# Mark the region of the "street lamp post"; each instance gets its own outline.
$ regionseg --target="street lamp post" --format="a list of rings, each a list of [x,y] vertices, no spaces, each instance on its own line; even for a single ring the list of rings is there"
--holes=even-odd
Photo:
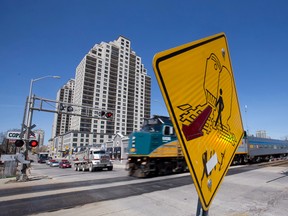
[[[59,76],[45,76],[43,77],[38,78],[34,79],[31,79],[30,83],[29,94],[26,105],[24,113],[23,123],[26,122],[26,130],[24,134],[23,133],[24,137],[25,145],[26,149],[24,154],[25,156],[25,160],[27,160],[28,154],[28,147],[31,130],[32,117],[33,113],[33,109],[34,100],[32,96],[33,83],[40,80],[47,78],[51,78],[58,79],[61,77]],[[22,180],[27,179],[26,172],[26,166],[24,166],[21,173],[22,177]],[[21,132],[25,131],[24,130],[24,124],[23,124],[22,125]]]
[[[28,113],[26,121],[27,130],[26,135],[28,136],[24,137],[27,139],[25,140],[29,140],[31,124],[32,120],[32,116],[33,112],[32,109],[33,105],[32,94],[33,83],[40,80],[47,78],[61,79],[60,78],[60,76],[46,76],[38,78],[34,79],[31,79],[30,84],[28,100]]]

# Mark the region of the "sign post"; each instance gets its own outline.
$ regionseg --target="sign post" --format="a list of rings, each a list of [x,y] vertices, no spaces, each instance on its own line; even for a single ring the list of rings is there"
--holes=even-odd
[[[203,209],[203,215],[208,214],[209,207],[223,179],[226,174],[244,134],[241,116],[228,48],[225,33],[221,33],[195,42],[190,43],[158,53],[154,56],[153,63],[153,68],[165,102],[180,143]]]
[[[208,209],[206,212],[203,208],[200,200],[198,197],[197,209],[196,212],[196,216],[208,216]]]

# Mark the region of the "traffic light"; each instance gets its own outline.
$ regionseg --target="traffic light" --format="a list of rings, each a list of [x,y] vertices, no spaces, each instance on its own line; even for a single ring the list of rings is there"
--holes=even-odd
[[[73,112],[73,107],[72,106],[68,106],[67,108],[67,112]]]
[[[74,110],[72,106],[62,104],[61,102],[59,106],[60,107],[58,107],[60,111],[65,111],[66,110],[68,112],[73,112],[73,110]]]
[[[32,147],[37,147],[38,145],[38,141],[36,140],[32,140],[29,142],[29,146]]]
[[[15,142],[15,146],[18,147],[22,147],[24,145],[24,141],[22,140],[16,140]]]
[[[105,118],[109,119],[113,118],[113,113],[109,111],[101,111],[101,117],[105,117]]]

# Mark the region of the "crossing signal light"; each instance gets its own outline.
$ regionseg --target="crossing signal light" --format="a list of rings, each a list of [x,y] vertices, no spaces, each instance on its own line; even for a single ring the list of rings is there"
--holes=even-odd
[[[109,111],[101,111],[101,117],[105,117],[105,118],[109,119],[113,118],[113,113]]]
[[[73,112],[73,107],[72,106],[68,106],[67,109],[68,112]]]
[[[24,141],[22,140],[16,140],[15,142],[15,146],[18,147],[22,147],[24,145]]]
[[[66,110],[68,112],[73,112],[73,110],[74,110],[72,106],[67,106],[61,103],[59,106],[59,110],[61,111],[65,111]]]
[[[37,147],[38,145],[38,141],[36,140],[32,140],[29,142],[29,146],[32,147]]]
[[[107,112],[105,116],[108,118],[112,118],[113,117],[113,113],[111,112]]]

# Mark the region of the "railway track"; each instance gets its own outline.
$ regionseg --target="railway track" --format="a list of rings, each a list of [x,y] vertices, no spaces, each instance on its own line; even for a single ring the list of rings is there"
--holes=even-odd
[[[288,158],[285,158],[285,159],[269,161],[269,162],[259,164],[258,166],[268,167],[269,166],[281,166],[288,167]]]

